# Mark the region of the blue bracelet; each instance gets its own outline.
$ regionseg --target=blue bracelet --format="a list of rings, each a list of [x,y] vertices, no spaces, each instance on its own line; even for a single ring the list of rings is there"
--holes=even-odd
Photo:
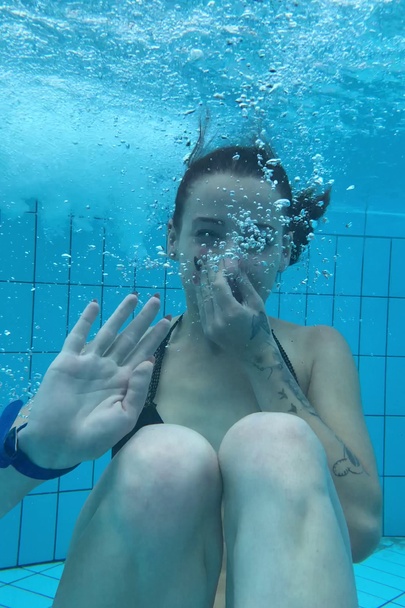
[[[20,399],[7,405],[2,413],[0,417],[0,468],[6,468],[11,465],[19,472],[24,475],[34,479],[47,480],[59,477],[75,469],[79,465],[66,469],[59,470],[57,469],[45,469],[38,466],[29,460],[28,456],[18,448],[18,432],[22,429],[26,427],[28,423],[22,425],[17,429],[11,427],[24,404]]]

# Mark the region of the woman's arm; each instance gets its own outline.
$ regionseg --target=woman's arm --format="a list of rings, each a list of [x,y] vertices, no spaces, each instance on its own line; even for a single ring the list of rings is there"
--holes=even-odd
[[[362,410],[358,376],[351,352],[343,336],[336,330],[327,326],[311,327],[310,348],[313,359],[312,371],[307,396],[303,393],[286,366],[276,345],[270,345],[262,357],[245,363],[247,372],[260,407],[264,411],[289,413],[300,417],[311,427],[324,447],[329,467],[345,516],[353,545],[357,545],[359,554],[368,551],[366,546],[370,543],[375,545],[381,535],[382,519],[382,495],[374,453]]]

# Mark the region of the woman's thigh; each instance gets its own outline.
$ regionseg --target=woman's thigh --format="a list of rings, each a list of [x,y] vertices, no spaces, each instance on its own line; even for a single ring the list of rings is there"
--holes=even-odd
[[[71,547],[88,524],[102,503],[108,499],[119,501],[121,495],[126,494],[128,502],[137,499],[143,489],[139,479],[143,475],[144,487],[149,486],[148,491],[161,493],[163,485],[169,490],[177,483],[186,487],[195,480],[194,487],[190,486],[191,490],[190,494],[198,500],[198,496],[205,497],[211,496],[214,503],[221,504],[222,490],[222,481],[216,453],[207,440],[201,434],[182,426],[169,424],[144,426],[124,445],[108,465],[88,497],[78,516],[71,541]],[[209,493],[203,486],[204,482],[209,482]]]
[[[110,463],[88,498],[78,518],[70,546],[56,606],[63,607],[80,600],[76,595],[76,586],[90,585],[89,578],[78,580],[91,565],[95,574],[94,589],[88,588],[84,592],[88,608],[107,599],[114,604],[138,597],[137,605],[187,606],[191,593],[195,600],[195,606],[212,607],[222,562],[223,544],[221,510],[222,482],[216,453],[208,442],[196,432],[181,426],[164,424],[144,427],[126,444]],[[118,583],[113,587],[114,575]]]

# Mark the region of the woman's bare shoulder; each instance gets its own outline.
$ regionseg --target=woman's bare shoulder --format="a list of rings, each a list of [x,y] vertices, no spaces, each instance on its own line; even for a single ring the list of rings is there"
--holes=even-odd
[[[313,334],[314,326],[308,326],[297,324],[283,320],[279,318],[268,316],[269,322],[271,327],[278,338],[294,342],[300,343],[309,340]]]
[[[330,334],[337,332],[333,327],[319,324],[310,326],[300,325],[269,316],[269,322],[276,336],[280,341],[282,345],[286,347],[290,346],[299,357],[304,357],[308,362],[309,358],[313,361],[316,357],[319,345],[329,338]]]

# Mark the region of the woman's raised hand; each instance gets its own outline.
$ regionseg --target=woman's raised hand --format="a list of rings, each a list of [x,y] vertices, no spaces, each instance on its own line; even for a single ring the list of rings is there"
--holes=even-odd
[[[19,446],[34,463],[43,468],[62,469],[71,467],[83,461],[97,459],[130,432],[136,423],[145,403],[154,365],[153,354],[169,331],[170,321],[166,318],[161,320],[144,336],[160,308],[160,300],[154,295],[122,332],[118,333],[123,324],[133,312],[138,302],[137,295],[131,294],[124,299],[90,343],[86,342],[91,327],[99,312],[99,305],[94,301],[86,307],[77,323],[67,337],[61,352],[48,369],[34,398],[27,426],[19,432]]]

